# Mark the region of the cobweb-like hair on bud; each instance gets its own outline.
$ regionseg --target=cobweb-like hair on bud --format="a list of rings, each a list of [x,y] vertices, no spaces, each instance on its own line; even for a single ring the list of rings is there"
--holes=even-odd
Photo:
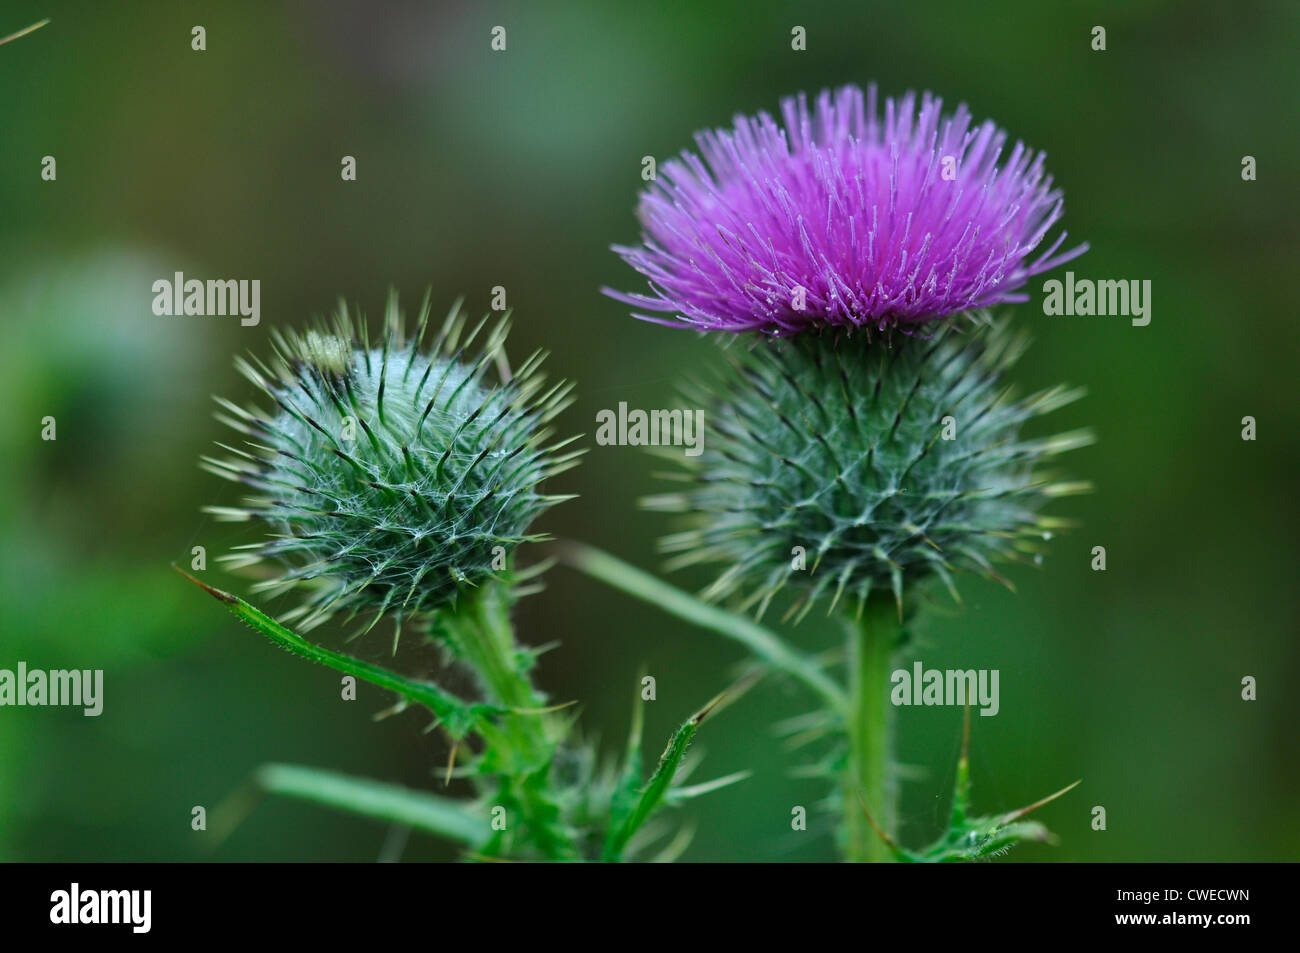
[[[509,319],[468,321],[457,303],[426,348],[430,306],[426,297],[413,335],[407,339],[395,296],[390,296],[381,339],[371,342],[364,319],[350,317],[343,303],[332,319],[304,332],[274,332],[274,355],[267,364],[254,357],[236,364],[270,402],[266,409],[239,406],[220,397],[218,418],[247,437],[244,449],[219,444],[233,455],[226,459],[204,458],[204,468],[256,490],[237,507],[210,507],[206,510],[223,520],[260,520],[272,529],[271,537],[225,559],[237,568],[271,563],[279,573],[255,588],[277,594],[296,588],[304,601],[284,616],[307,630],[337,612],[375,611],[371,625],[388,612],[401,619],[451,604],[460,592],[501,571],[517,544],[545,538],[528,530],[540,512],[565,497],[543,494],[541,483],[575,464],[581,451],[562,452],[571,439],[551,444],[551,422],[570,402],[570,384],[546,385],[538,369],[545,355],[538,350],[512,371],[503,352]]]
[[[777,593],[788,586],[798,594],[790,610],[801,618],[824,595],[831,610],[847,594],[861,607],[873,592],[888,591],[901,603],[904,587],[925,577],[941,577],[957,599],[952,573],[965,568],[1001,580],[993,564],[1000,559],[1032,559],[1052,529],[1068,524],[1038,514],[1051,498],[1088,489],[1085,484],[1060,482],[1042,466],[1059,453],[1092,442],[1089,431],[1077,431],[1043,439],[1022,439],[1020,427],[1032,418],[1076,400],[1083,392],[1060,385],[1017,401],[1000,379],[1027,343],[1000,325],[983,325],[973,335],[947,325],[931,339],[903,338],[892,348],[867,347],[862,335],[808,334],[789,339],[758,339],[738,356],[724,382],[691,390],[686,398],[706,409],[705,448],[699,458],[686,458],[688,490],[647,500],[651,508],[687,514],[688,529],[663,540],[674,568],[706,562],[726,567],[704,595],[717,600],[736,596],[761,616]]]

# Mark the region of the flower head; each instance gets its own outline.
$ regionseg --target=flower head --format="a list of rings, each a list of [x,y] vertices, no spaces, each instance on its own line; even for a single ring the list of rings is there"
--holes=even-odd
[[[975,127],[965,106],[944,117],[941,101],[928,94],[886,99],[881,117],[875,88],[846,87],[821,93],[811,110],[804,95],[782,101],[783,129],[770,114],[736,118],[732,129],[701,132],[696,136],[699,152],[664,163],[659,177],[642,196],[639,213],[646,234],[642,245],[614,249],[650,282],[651,294],[605,293],[646,311],[674,314],[672,318],[636,315],[660,323],[714,330],[788,335],[820,326],[909,331],[942,316],[974,308],[1027,299],[1017,291],[1032,277],[1083,253],[1085,245],[1057,254],[1066,234],[1062,232],[1036,258],[1030,259],[1063,213],[1061,195],[1044,169],[1044,156],[1018,143],[1004,156],[1007,135],[989,120]]]
[[[537,353],[511,372],[503,353],[507,322],[469,324],[455,307],[430,349],[422,349],[429,310],[423,309],[416,334],[406,341],[395,298],[390,300],[383,339],[371,342],[364,323],[341,311],[330,325],[276,335],[276,355],[270,363],[239,361],[239,369],[269,398],[270,409],[244,408],[219,398],[222,420],[247,436],[246,449],[227,447],[233,458],[204,460],[205,468],[257,491],[238,507],[208,507],[208,512],[227,520],[260,519],[275,534],[230,559],[238,566],[267,561],[282,565],[280,573],[258,587],[278,591],[303,586],[307,594],[301,606],[282,617],[308,628],[337,611],[393,613],[397,618],[435,610],[502,569],[518,542],[541,538],[529,532],[531,521],[559,498],[541,493],[541,482],[571,465],[577,457],[547,445],[550,421],[568,404],[569,385],[543,386]]]

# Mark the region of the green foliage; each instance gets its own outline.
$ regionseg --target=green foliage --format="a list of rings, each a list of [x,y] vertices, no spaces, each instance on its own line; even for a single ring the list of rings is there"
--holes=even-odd
[[[558,549],[560,559],[577,570],[637,598],[691,624],[709,630],[741,644],[766,667],[802,682],[820,696],[830,711],[840,713],[845,707],[844,691],[822,671],[821,665],[792,648],[773,632],[745,618],[710,605],[609,554],[589,545],[566,541]]]
[[[477,677],[484,697],[499,708],[500,714],[475,726],[482,746],[470,756],[462,773],[472,778],[477,788],[493,807],[505,809],[505,822],[482,852],[488,856],[526,857],[532,849],[548,860],[579,860],[573,832],[562,812],[562,793],[558,790],[552,768],[569,725],[556,722],[544,696],[533,684],[529,673],[533,666],[533,656],[516,645],[509,615],[513,599],[510,584],[495,580],[460,600],[457,607],[436,612],[430,619],[430,634]]]
[[[258,769],[253,780],[257,789],[265,793],[293,798],[376,819],[404,825],[463,845],[472,850],[480,849],[488,840],[490,832],[487,819],[458,801],[403,787],[303,766],[284,764],[267,764]]]
[[[634,785],[639,772],[640,748],[640,723],[639,716],[634,726],[621,783],[616,787],[611,798],[609,830],[601,855],[601,860],[616,861],[621,859],[631,840],[661,804],[676,794],[678,801],[693,795],[673,786],[690,743],[702,722],[726,701],[731,701],[748,686],[748,682],[729,693],[720,693],[680,726],[670,739],[654,772],[643,787]],[[706,785],[709,791],[746,775],[734,775]]]
[[[234,458],[204,460],[206,469],[259,491],[237,508],[208,508],[224,520],[263,520],[274,535],[227,560],[242,568],[273,560],[288,567],[256,590],[305,589],[304,601],[284,616],[306,631],[339,610],[374,610],[370,626],[386,615],[409,620],[444,650],[449,662],[470,671],[482,700],[464,700],[441,688],[316,644],[242,599],[184,574],[275,645],[398,694],[398,709],[412,703],[426,707],[454,744],[446,773],[469,779],[476,792],[475,810],[491,817],[490,832],[473,844],[478,857],[546,860],[621,859],[656,809],[733,779],[689,791],[673,788],[687,745],[711,704],[684,725],[644,790],[639,786],[639,747],[629,753],[616,785],[594,785],[594,757],[570,742],[571,723],[560,719],[530,676],[537,654],[516,644],[509,609],[541,567],[516,572],[512,557],[518,543],[544,538],[527,530],[535,516],[562,497],[543,495],[538,484],[574,464],[578,452],[559,453],[568,441],[548,446],[549,423],[570,401],[566,384],[544,388],[537,370],[543,356],[537,352],[512,372],[503,353],[507,323],[495,324],[472,359],[465,359],[488,319],[470,328],[456,306],[427,352],[421,351],[429,316],[427,298],[409,342],[395,297],[390,296],[382,341],[371,347],[366,327],[341,308],[331,325],[277,335],[272,362],[240,361],[240,368],[275,406],[270,412],[221,401],[221,419],[249,437],[246,451],[228,447]],[[377,817],[429,810],[426,796],[364,782],[274,772],[283,792]]]
[[[500,710],[489,705],[469,703],[457,698],[431,682],[414,680],[351,656],[336,652],[311,642],[234,594],[218,589],[200,581],[177,567],[173,567],[183,576],[203,589],[228,608],[231,613],[279,647],[308,660],[322,664],[396,693],[403,704],[414,703],[424,706],[435,715],[435,723],[445,728],[453,739],[459,740]]]
[[[495,581],[462,599],[455,610],[443,609],[427,620],[432,635],[477,676],[487,702],[465,702],[432,683],[413,679],[312,642],[237,596],[211,586],[177,569],[270,642],[292,653],[398,694],[400,707],[413,703],[427,708],[455,743],[452,758],[466,741],[468,752],[457,773],[472,780],[479,795],[471,805],[373,781],[285,765],[264,766],[253,779],[258,789],[402,824],[467,844],[475,857],[564,861],[625,859],[635,835],[648,842],[661,832],[642,829],[661,807],[677,804],[745,778],[745,772],[686,788],[677,783],[690,772],[682,765],[689,744],[704,718],[743,692],[749,680],[710,701],[675,732],[654,774],[641,784],[640,708],[622,768],[596,772],[594,750],[564,743],[570,726],[552,718],[562,706],[544,707],[545,698],[531,683],[532,653],[517,649],[509,620],[511,586]],[[666,849],[676,853],[685,847],[690,837],[677,839]]]
[[[1003,855],[1017,844],[1026,842],[1055,843],[1054,837],[1045,826],[1035,821],[1022,820],[1025,816],[1067,793],[1081,782],[1076,781],[1062,789],[1028,806],[999,815],[970,816],[971,788],[969,760],[970,715],[966,710],[962,750],[957,766],[952,808],[947,829],[932,843],[916,851],[905,849],[878,826],[865,801],[861,801],[862,813],[895,859],[904,862],[939,863],[969,861]]]
[[[652,821],[660,810],[744,778],[744,773],[688,787],[690,745],[704,718],[740,691],[720,694],[675,731],[651,775],[643,780],[640,708],[623,758],[611,764],[572,737],[574,726],[532,681],[536,653],[516,643],[509,611],[539,567],[516,572],[512,557],[534,517],[560,497],[542,495],[539,484],[577,459],[549,440],[549,422],[568,401],[565,385],[542,389],[535,355],[512,374],[502,353],[504,321],[488,332],[475,358],[461,362],[487,322],[470,328],[455,308],[428,353],[421,352],[428,316],[427,303],[409,342],[392,298],[379,346],[341,309],[332,326],[279,337],[272,365],[242,361],[241,367],[278,409],[270,413],[222,402],[224,420],[250,437],[234,459],[204,461],[209,470],[257,489],[241,508],[213,508],[221,518],[263,520],[275,534],[230,561],[241,567],[272,560],[287,567],[258,590],[305,589],[304,601],[284,617],[308,629],[341,610],[405,619],[443,648],[448,663],[471,672],[479,696],[472,700],[317,644],[240,598],[193,580],[275,645],[398,694],[398,708],[414,703],[427,708],[454,744],[445,775],[468,779],[475,797],[465,804],[386,785],[297,769],[265,769],[257,782],[265,789],[438,833],[469,845],[473,858],[618,861],[640,856],[669,829]],[[710,399],[713,439],[693,468],[693,488],[656,504],[692,515],[696,525],[668,541],[682,563],[725,560],[731,564],[706,595],[720,599],[750,589],[745,605],[762,611],[787,583],[802,590],[793,609],[804,612],[824,594],[833,610],[847,592],[858,610],[845,658],[850,670],[843,688],[828,674],[826,662],[806,657],[759,624],[696,599],[588,546],[565,544],[559,557],[602,581],[745,645],[758,663],[744,686],[766,670],[784,673],[815,691],[822,707],[800,725],[801,740],[832,739],[819,771],[841,779],[846,809],[844,839],[849,859],[956,860],[989,856],[1048,832],[1019,812],[989,817],[970,817],[968,761],[963,753],[949,830],[922,851],[904,851],[882,831],[872,840],[856,809],[863,795],[879,803],[889,824],[894,796],[887,686],[904,586],[965,567],[996,576],[992,561],[1029,555],[1054,523],[1037,515],[1042,503],[1079,486],[1053,482],[1040,463],[1090,439],[1082,432],[1044,440],[1020,439],[1021,424],[1079,395],[1062,387],[1014,401],[998,380],[1023,347],[1000,327],[985,327],[969,335],[948,326],[934,338],[863,350],[859,338],[810,337],[758,343],[738,359],[733,382]],[[683,829],[658,854],[671,860],[690,842]],[[800,546],[809,554],[807,572],[790,558]]]
[[[1059,523],[1037,514],[1049,499],[1086,488],[1054,480],[1040,465],[1056,454],[1091,442],[1088,432],[1076,432],[1045,439],[1022,439],[1018,433],[1025,421],[1075,400],[1082,392],[1059,386],[1016,401],[1000,379],[1024,348],[1025,340],[987,323],[967,331],[949,323],[930,338],[903,338],[888,346],[853,335],[803,334],[791,339],[760,339],[739,354],[724,382],[688,394],[697,405],[707,407],[708,434],[702,456],[686,459],[690,489],[648,501],[651,507],[688,514],[688,529],[664,540],[665,550],[677,554],[670,567],[716,562],[726,567],[704,596],[716,599],[747,593],[743,608],[756,606],[760,618],[777,592],[788,586],[799,593],[792,610],[802,616],[824,595],[832,611],[847,592],[860,610],[874,590],[887,590],[901,603],[904,587],[936,575],[953,590],[952,572],[966,568],[996,578],[995,560],[1030,558]]]
[[[915,853],[898,848],[865,812],[865,800],[873,802],[888,828],[894,823],[898,773],[893,761],[890,672],[905,642],[903,593],[938,577],[960,602],[952,577],[961,569],[1005,582],[993,566],[1000,560],[1036,561],[1053,530],[1069,524],[1039,513],[1052,498],[1086,490],[1086,484],[1063,482],[1045,466],[1057,455],[1092,442],[1086,430],[1041,439],[1021,436],[1025,423],[1077,399],[1082,393],[1060,385],[1018,400],[1002,378],[1025,348],[1025,338],[979,314],[965,328],[952,321],[926,336],[867,343],[862,336],[832,332],[733,341],[731,369],[719,383],[691,388],[686,397],[706,409],[708,431],[702,456],[684,457],[686,490],[647,500],[649,507],[682,514],[687,527],[663,541],[674,568],[705,562],[724,567],[702,598],[733,602],[732,610],[709,606],[589,546],[564,545],[560,558],[599,580],[695,624],[742,643],[763,668],[788,673],[818,694],[819,708],[777,727],[791,749],[818,742],[822,751],[799,774],[836,782],[841,813],[839,840],[846,860],[957,860],[991,856],[1022,840],[1048,838],[1043,826],[1021,819],[1030,809],[989,817],[970,816],[967,763],[963,755],[950,829],[933,844]],[[849,624],[842,686],[827,669],[833,659],[812,660],[738,614],[755,608],[759,618],[786,587],[796,593],[788,614],[801,618],[826,596],[828,613],[842,608]]]

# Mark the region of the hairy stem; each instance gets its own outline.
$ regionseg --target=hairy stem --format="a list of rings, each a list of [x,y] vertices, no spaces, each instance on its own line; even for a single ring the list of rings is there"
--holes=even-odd
[[[848,620],[849,716],[847,729],[849,748],[844,780],[844,810],[843,849],[846,860],[879,862],[893,859],[888,847],[867,818],[864,804],[879,827],[887,833],[894,831],[896,816],[896,780],[893,773],[892,714],[890,691],[892,665],[901,630],[894,601],[887,599],[869,600],[860,618]]]
[[[460,603],[455,612],[440,613],[435,627],[448,642],[457,656],[477,673],[490,700],[507,711],[480,728],[490,758],[483,766],[499,779],[498,800],[490,806],[505,808],[504,829],[496,832],[484,854],[505,854],[522,842],[536,848],[546,859],[564,861],[578,859],[576,846],[561,817],[551,772],[558,744],[543,696],[530,680],[531,655],[516,645],[509,616],[510,600],[506,583],[490,583]]]

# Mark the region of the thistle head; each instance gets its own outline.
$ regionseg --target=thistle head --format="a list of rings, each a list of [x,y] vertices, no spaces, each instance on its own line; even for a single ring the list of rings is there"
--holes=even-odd
[[[1044,156],[1018,143],[1004,156],[1008,136],[989,120],[975,126],[965,105],[945,117],[940,99],[908,93],[898,101],[887,99],[881,116],[874,85],[864,91],[852,85],[820,93],[812,109],[803,95],[782,101],[784,128],[769,114],[736,118],[732,129],[701,132],[696,138],[699,152],[664,163],[659,177],[642,196],[638,212],[645,232],[642,245],[614,249],[650,282],[650,294],[605,293],[640,309],[673,317],[636,316],[662,323],[711,330],[787,335],[821,327],[906,332],[950,313],[1026,299],[1018,291],[1029,278],[1083,253],[1085,245],[1057,254],[1066,234],[1061,232],[1036,259],[1031,257],[1062,215],[1062,198],[1044,169]]]
[[[224,459],[204,458],[204,468],[255,490],[239,507],[210,507],[207,511],[224,520],[261,520],[271,536],[226,559],[235,565],[274,564],[276,574],[257,587],[279,593],[296,587],[305,594],[301,605],[286,615],[307,629],[336,612],[374,611],[376,621],[388,611],[399,619],[448,605],[465,589],[503,571],[518,543],[541,538],[528,529],[539,514],[560,498],[543,494],[541,482],[574,464],[577,454],[557,454],[564,443],[548,446],[551,420],[569,403],[569,385],[545,386],[538,369],[544,356],[538,351],[512,372],[503,350],[508,320],[469,322],[456,305],[436,335],[428,335],[428,299],[408,340],[395,297],[390,297],[382,337],[371,342],[364,319],[350,317],[343,305],[332,319],[304,332],[277,332],[271,360],[238,360],[238,368],[261,390],[266,406],[244,408],[218,397],[219,419],[246,436],[243,449],[222,445],[231,455]]]
[[[708,431],[702,456],[686,459],[691,485],[685,492],[653,498],[651,507],[687,514],[688,529],[664,540],[676,566],[712,562],[725,567],[706,594],[715,599],[740,596],[761,615],[778,591],[788,588],[798,594],[791,610],[804,614],[824,595],[832,608],[847,595],[861,607],[872,593],[883,590],[900,602],[905,587],[928,577],[941,577],[953,593],[952,572],[967,568],[1001,580],[993,565],[999,559],[1031,557],[1059,523],[1038,513],[1048,500],[1086,487],[1056,481],[1043,465],[1058,453],[1092,442],[1089,432],[1075,432],[1044,439],[1023,439],[1020,427],[1032,418],[1077,399],[1081,391],[1057,387],[1017,401],[999,380],[1024,347],[1024,339],[1011,336],[1003,325],[984,325],[969,333],[947,324],[932,338],[903,338],[890,347],[866,347],[862,336],[830,333],[756,339],[736,357],[726,381],[688,396],[707,408]]]

